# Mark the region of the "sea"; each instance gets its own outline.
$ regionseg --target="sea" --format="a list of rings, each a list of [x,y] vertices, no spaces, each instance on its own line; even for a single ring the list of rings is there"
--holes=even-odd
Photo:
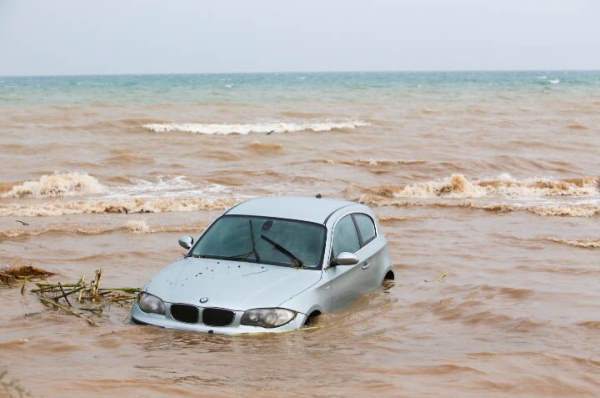
[[[396,279],[341,312],[322,315],[314,328],[275,336],[235,337],[195,334],[130,325],[127,306],[114,306],[101,317],[98,328],[64,313],[48,310],[27,290],[0,288],[0,368],[34,396],[67,397],[119,395],[153,397],[243,396],[480,397],[591,397],[600,395],[600,152],[600,71],[516,71],[512,72],[357,72],[161,75],[0,77],[0,265],[28,264],[55,272],[59,280],[75,280],[100,268],[106,285],[142,287],[155,273],[183,254],[176,240],[182,235],[198,236],[209,223],[237,202],[260,196],[321,196],[362,202],[374,210],[390,247]]]

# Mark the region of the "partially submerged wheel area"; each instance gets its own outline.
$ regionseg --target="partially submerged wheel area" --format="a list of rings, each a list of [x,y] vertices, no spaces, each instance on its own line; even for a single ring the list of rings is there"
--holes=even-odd
[[[393,271],[389,270],[384,277],[382,284],[383,290],[386,292],[394,285],[395,275]]]
[[[390,281],[395,280],[395,275],[393,271],[391,270],[387,272],[384,278],[384,282],[386,281]]]
[[[312,326],[316,323],[317,319],[321,314],[321,312],[317,310],[315,311],[314,311],[309,315],[305,321],[303,326]]]

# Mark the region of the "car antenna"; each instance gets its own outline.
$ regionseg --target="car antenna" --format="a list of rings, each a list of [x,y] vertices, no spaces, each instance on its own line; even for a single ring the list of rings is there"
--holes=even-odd
[[[322,198],[322,194],[320,193],[318,193],[314,196],[318,199],[321,199]]]

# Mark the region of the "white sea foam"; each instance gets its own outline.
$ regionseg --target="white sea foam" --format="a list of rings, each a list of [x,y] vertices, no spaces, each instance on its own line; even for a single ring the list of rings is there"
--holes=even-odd
[[[525,211],[542,216],[594,217],[600,214],[600,193],[599,178],[593,177],[566,179],[536,178],[516,179],[506,174],[491,179],[471,180],[462,175],[455,175],[442,179],[419,182],[400,186],[386,185],[367,189],[355,199],[373,206],[426,206],[471,208],[497,212]]]
[[[183,212],[209,210],[224,210],[240,200],[232,196],[216,197],[190,196],[181,196],[179,197],[163,197],[95,198],[89,198],[85,200],[56,200],[31,203],[16,203],[0,204],[0,217],[11,216],[33,217],[38,216],[55,216],[85,214],[103,214],[154,213]]]
[[[94,177],[84,173],[59,173],[51,175],[43,175],[39,180],[27,181],[16,185],[2,195],[1,199],[10,199],[0,204],[0,216],[55,216],[71,214],[116,213],[154,213],[180,211],[194,211],[210,209],[223,209],[236,201],[227,187],[218,184],[194,185],[183,176],[168,178],[162,177],[155,181],[141,180],[133,180],[131,184],[116,186],[103,185]],[[143,226],[136,225],[135,229],[144,230]]]
[[[553,237],[547,237],[546,240],[561,244],[588,249],[593,249],[600,248],[600,239],[579,239],[575,240],[571,239],[564,239]]]
[[[75,196],[90,194],[98,194],[106,192],[106,187],[99,182],[96,178],[85,173],[75,172],[68,172],[41,176],[38,180],[26,181],[20,184],[14,186],[7,192],[3,193],[0,197],[5,198],[15,198],[32,197],[37,198],[52,197]]]
[[[518,198],[524,199],[529,198],[554,197],[596,197],[600,195],[598,178],[594,177],[567,179],[537,178],[516,179],[508,174],[502,174],[495,178],[476,180],[471,180],[460,174],[456,174],[447,178],[410,184],[400,187],[385,187],[394,197],[421,198],[433,198],[437,197],[456,198],[472,198],[495,197]]]
[[[106,196],[109,197],[136,196],[164,196],[175,195],[182,192],[189,192],[196,187],[183,176],[177,176],[172,178],[158,177],[156,181],[152,181],[141,179],[132,179],[132,184],[112,187]]]
[[[108,198],[132,196],[141,197],[156,197],[223,193],[228,191],[227,187],[217,184],[211,184],[199,187],[187,180],[185,176],[167,177],[159,177],[154,181],[139,179],[132,179],[131,184],[116,186],[108,186],[101,183],[97,178],[86,173],[74,172],[67,172],[41,176],[38,180],[25,181],[13,186],[6,192],[2,194],[0,198],[47,198],[89,196]]]
[[[13,186],[6,192],[0,196],[2,198],[49,198],[73,196],[85,196],[98,195],[107,196],[129,194],[133,195],[154,192],[166,192],[192,188],[194,186],[182,176],[169,179],[160,178],[155,182],[143,180],[135,180],[133,185],[118,186],[110,188],[99,182],[97,178],[86,173],[74,172],[67,172],[65,173],[56,173],[49,175],[43,175],[37,180],[25,181]]]
[[[326,132],[336,130],[353,129],[369,125],[369,123],[358,120],[353,120],[349,121],[332,121],[310,122],[278,122],[256,123],[241,124],[189,123],[162,123],[144,124],[143,127],[148,130],[159,133],[170,132],[185,132],[210,135],[224,135],[235,134],[246,135],[252,133],[282,133],[306,131],[321,132]]]

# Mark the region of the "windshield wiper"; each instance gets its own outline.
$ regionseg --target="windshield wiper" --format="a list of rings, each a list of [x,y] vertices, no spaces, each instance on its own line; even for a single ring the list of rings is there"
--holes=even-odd
[[[263,234],[261,234],[261,238],[266,241],[270,243],[272,245],[279,251],[285,255],[289,258],[294,261],[294,266],[299,267],[303,267],[304,265],[302,261],[295,255],[287,249]]]
[[[260,262],[260,257],[256,249],[256,245],[254,236],[253,229],[252,219],[249,219],[250,231],[251,240],[252,246],[252,252],[250,253],[253,253],[255,257],[257,262]]]
[[[254,253],[250,252],[246,253],[228,256],[211,255],[197,254],[190,255],[189,257],[198,258],[218,259],[225,260],[248,260],[248,256],[249,256]]]

